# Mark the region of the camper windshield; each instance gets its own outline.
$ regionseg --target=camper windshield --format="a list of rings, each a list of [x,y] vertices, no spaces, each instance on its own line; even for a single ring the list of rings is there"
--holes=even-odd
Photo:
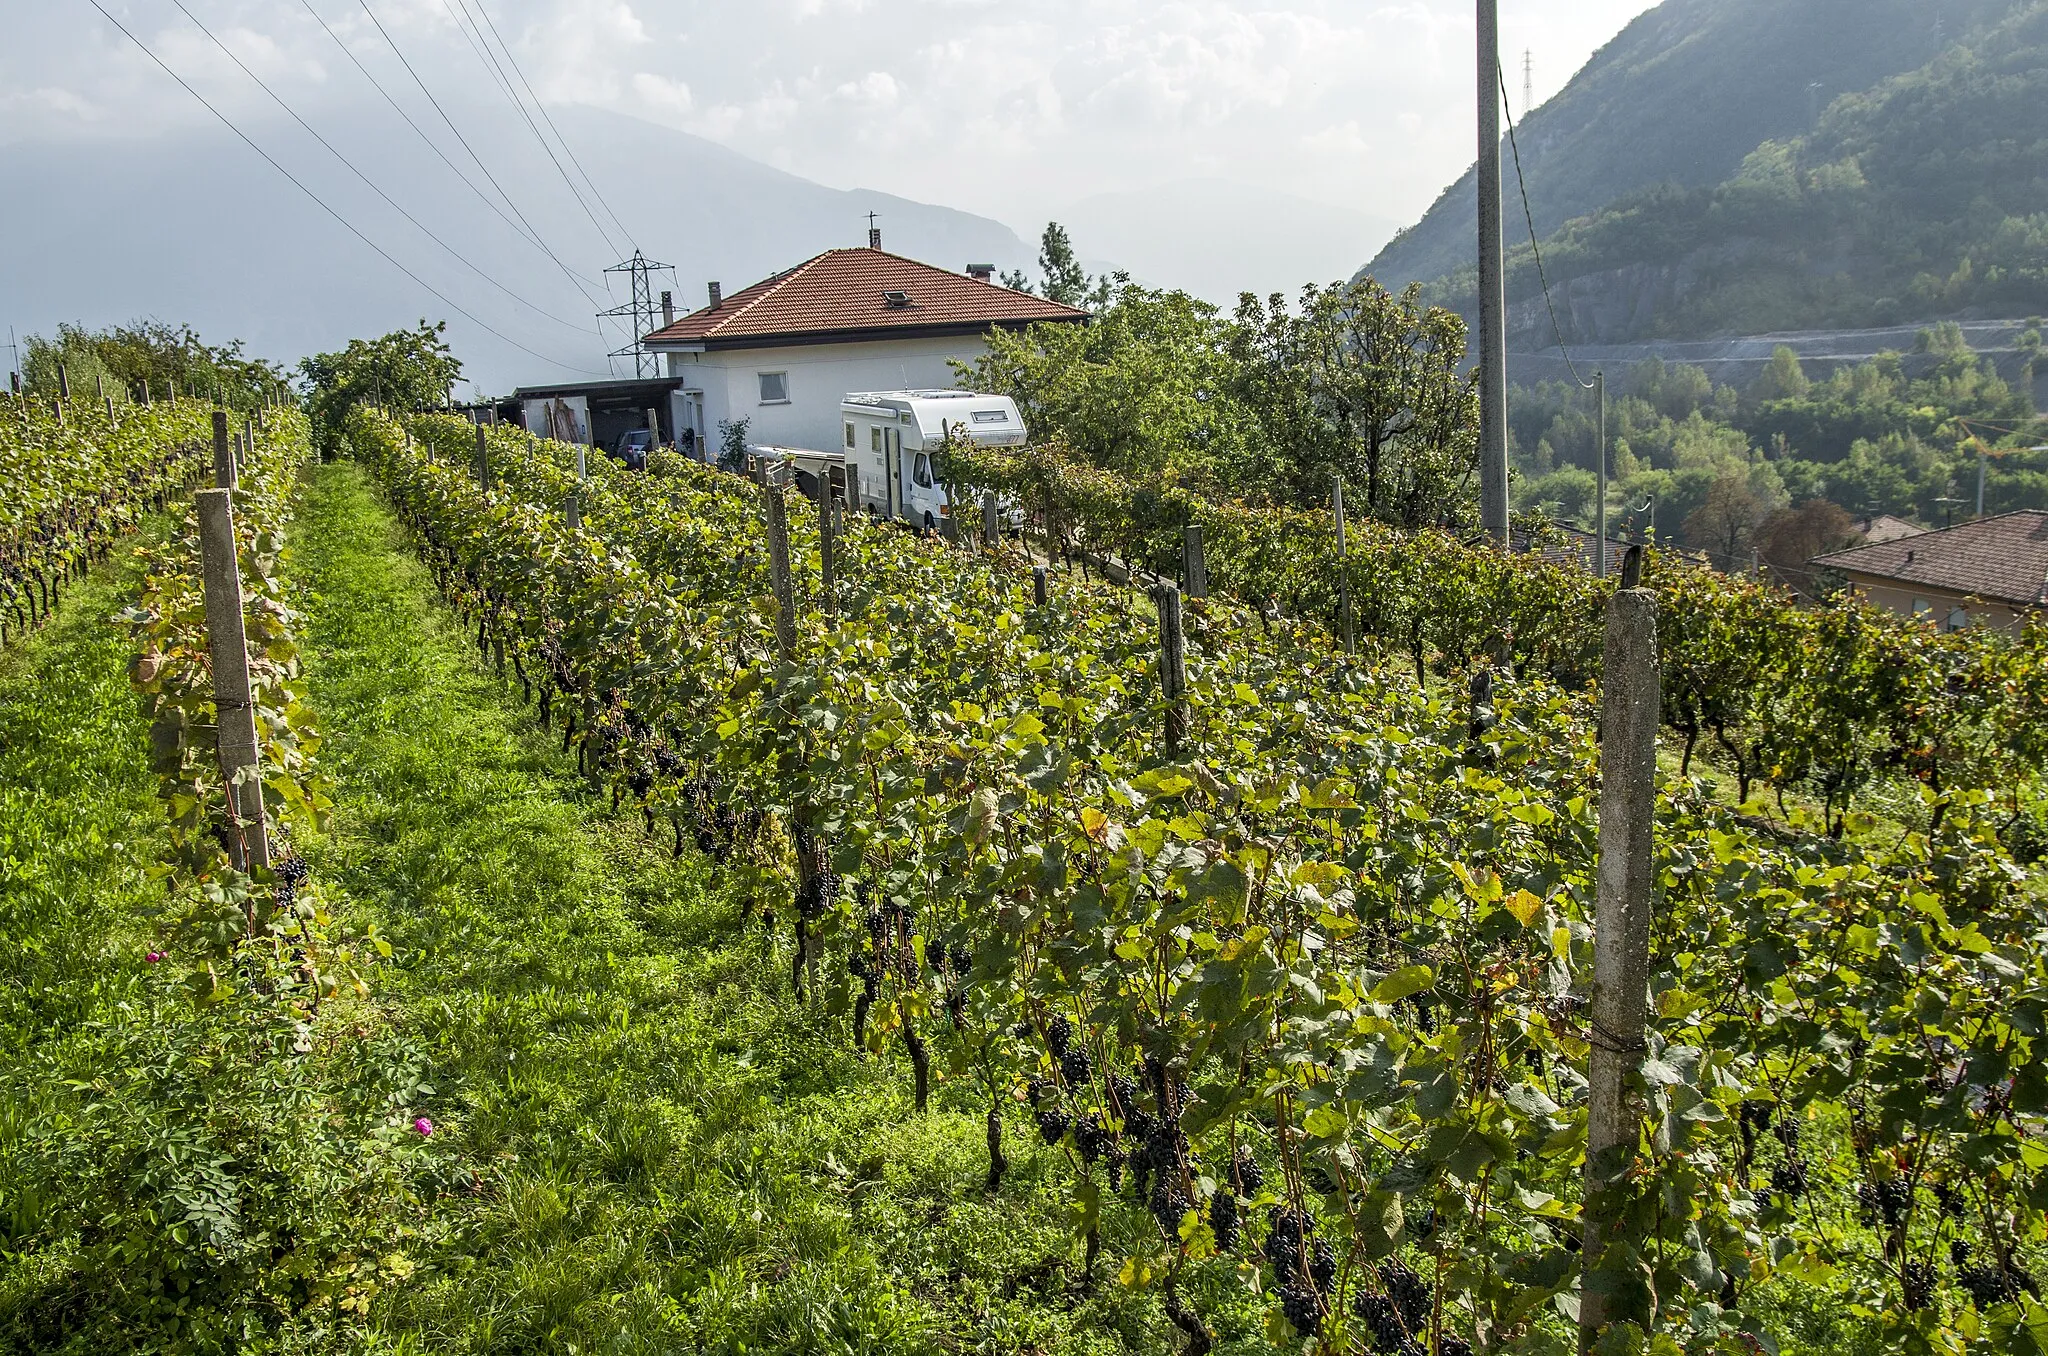
[[[916,458],[914,466],[913,477],[916,485],[922,488],[932,488],[933,482],[930,461],[928,455],[924,453],[919,453]]]

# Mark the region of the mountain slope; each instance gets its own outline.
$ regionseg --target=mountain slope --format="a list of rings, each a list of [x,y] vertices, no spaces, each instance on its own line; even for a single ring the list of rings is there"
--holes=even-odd
[[[1711,187],[1732,176],[1760,143],[1810,132],[1820,106],[1931,61],[1951,41],[2010,11],[2012,0],[1952,0],[1935,7],[1923,0],[1668,0],[1633,22],[1591,60],[1561,93],[1533,112],[1518,132],[1537,228],[1544,234],[1634,192],[1658,186]],[[1469,169],[1416,225],[1395,238],[1365,270],[1392,287],[1439,278],[1467,266],[1474,252],[1475,174]],[[1518,201],[1511,203],[1509,239],[1522,234]],[[1514,197],[1514,169],[1509,161],[1508,192]]]
[[[1714,187],[1641,191],[1567,225],[1545,241],[1544,260],[1564,339],[1579,344],[1890,325],[1939,318],[2013,318],[2048,311],[2048,0],[2026,0],[2002,22],[1973,34],[1923,67],[1837,101],[1811,136],[1760,144],[1731,177]],[[1521,348],[1549,348],[1556,339],[1534,258],[1525,245],[1509,261],[1510,338]],[[1475,271],[1468,268],[1432,286],[1438,298],[1471,313]]]
[[[286,361],[430,317],[450,320],[450,338],[483,389],[607,371],[606,352],[627,342],[615,326],[600,340],[592,314],[623,301],[622,280],[602,273],[633,247],[594,202],[591,212],[611,228],[608,244],[527,131],[505,108],[450,109],[493,177],[583,286],[483,204],[384,106],[311,109],[307,118],[376,182],[477,268],[530,305],[512,299],[434,245],[307,137],[286,125],[249,126],[249,134],[373,240],[437,289],[533,354],[464,319],[356,238],[229,133],[0,145],[0,178],[15,194],[8,249],[0,252],[0,324],[49,333],[60,320],[98,325],[148,315],[195,324],[208,337],[244,337],[253,353]],[[987,219],[865,190],[834,190],[785,173],[700,138],[596,109],[561,108],[553,115],[583,164],[648,257],[675,265],[678,309],[699,306],[712,279],[734,290],[831,247],[865,242],[869,210],[878,213],[889,249],[956,270],[973,261],[1020,267],[1033,255],[1009,228]],[[449,156],[483,187],[482,176],[450,139]]]

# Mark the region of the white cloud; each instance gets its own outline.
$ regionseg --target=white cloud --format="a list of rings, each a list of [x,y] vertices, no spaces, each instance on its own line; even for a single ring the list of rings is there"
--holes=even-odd
[[[368,0],[384,26],[443,99],[501,100],[457,15],[486,13],[543,100],[600,105],[670,124],[828,184],[877,188],[1004,216],[1032,228],[1058,207],[1094,193],[1210,175],[1411,219],[1470,161],[1473,138],[1470,0],[913,0],[772,0],[684,5],[648,0],[480,0]],[[9,140],[95,127],[101,134],[195,124],[208,116],[95,14],[83,25],[70,6],[27,5],[0,50],[0,103]],[[339,102],[375,98],[298,0],[185,0],[251,67],[288,94]],[[1517,0],[1502,37],[1512,67],[1532,47],[1539,98],[1553,92],[1647,0]],[[261,111],[263,98],[194,28],[149,0],[103,1],[231,117]],[[410,94],[408,81],[355,0],[310,0],[356,55]]]

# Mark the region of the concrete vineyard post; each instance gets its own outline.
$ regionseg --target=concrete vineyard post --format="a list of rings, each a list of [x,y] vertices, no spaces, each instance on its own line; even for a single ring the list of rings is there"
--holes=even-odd
[[[998,500],[995,491],[989,490],[984,493],[982,508],[982,519],[983,545],[985,550],[994,551],[1000,549],[1000,521]]]
[[[104,397],[104,403],[107,419],[110,427],[116,423],[115,403],[110,395]]]
[[[1184,571],[1187,597],[1204,600],[1208,593],[1203,529],[1200,524],[1190,523],[1184,527],[1183,539]]]
[[[1609,601],[1606,613],[1601,712],[1598,881],[1594,972],[1589,1013],[1589,1108],[1580,1325],[1581,1348],[1589,1351],[1605,1325],[1617,1318],[1625,1278],[1602,1270],[1603,1256],[1620,1225],[1621,1203],[1615,1199],[1632,1169],[1642,1111],[1628,1084],[1644,1058],[1654,871],[1652,841],[1655,807],[1656,741],[1661,708],[1656,594],[1640,587],[1640,553],[1632,549],[1624,568],[1624,585]]]
[[[491,479],[487,436],[483,425],[479,423],[476,427],[476,469],[480,488],[487,494],[491,488]]]
[[[1355,651],[1356,640],[1348,571],[1348,540],[1343,481],[1340,477],[1335,484],[1333,492],[1333,511],[1335,523],[1339,580],[1339,627],[1345,651],[1349,654]]]
[[[1048,569],[1044,566],[1033,566],[1034,607],[1042,609],[1047,605],[1049,592]]]
[[[1181,591],[1172,584],[1160,584],[1153,594],[1159,618],[1161,654],[1161,690],[1165,705],[1165,749],[1168,761],[1177,761],[1182,757],[1187,735],[1185,641]]]
[[[59,362],[57,366],[58,386],[58,398],[60,402],[68,403],[71,397],[68,376],[68,369],[65,363]]]
[[[241,587],[232,516],[232,489],[218,488],[196,492],[201,541],[206,621],[218,727],[217,746],[231,816],[230,857],[237,869],[247,871],[271,866],[271,857],[259,769],[260,748],[252,699]]]
[[[649,408],[645,410],[646,426],[650,434],[650,450],[658,448],[661,444],[658,410],[654,408]]]
[[[221,489],[232,489],[238,481],[238,468],[234,452],[229,437],[226,412],[215,409],[212,418],[213,450],[215,486]]]
[[[779,656],[785,666],[792,661],[796,647],[796,603],[791,567],[787,514],[781,485],[771,483],[763,486],[763,502],[772,581],[776,605],[775,631]]]

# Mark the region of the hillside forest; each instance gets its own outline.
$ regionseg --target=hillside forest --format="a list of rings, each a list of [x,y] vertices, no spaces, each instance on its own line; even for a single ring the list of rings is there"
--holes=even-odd
[[[968,384],[1013,395],[1039,439],[1059,439],[1080,459],[1130,478],[1179,485],[1213,497],[1299,507],[1325,502],[1341,476],[1353,510],[1399,528],[1476,525],[1473,453],[1477,416],[1470,379],[1461,373],[1467,330],[1457,313],[1427,304],[1419,287],[1397,295],[1369,280],[1304,289],[1299,299],[1244,297],[1232,315],[1183,294],[1102,280],[1110,298],[1091,327],[1045,327],[992,337],[989,356],[961,373]],[[1784,348],[1746,389],[1715,384],[1701,368],[1650,361],[1609,382],[1609,533],[1678,543],[1728,570],[1770,564],[1784,583],[1803,588],[1807,559],[1852,540],[1856,519],[1889,513],[1935,527],[1974,511],[1979,462],[1984,463],[1986,512],[2048,506],[2047,435],[2026,393],[2003,379],[1950,322],[1923,331],[1913,353],[1889,353],[1816,379]],[[1510,393],[1510,430],[1517,510],[1568,526],[1591,528],[1596,514],[1598,418],[1593,392],[1557,382]],[[2038,352],[2041,326],[2035,321],[2022,343]]]

